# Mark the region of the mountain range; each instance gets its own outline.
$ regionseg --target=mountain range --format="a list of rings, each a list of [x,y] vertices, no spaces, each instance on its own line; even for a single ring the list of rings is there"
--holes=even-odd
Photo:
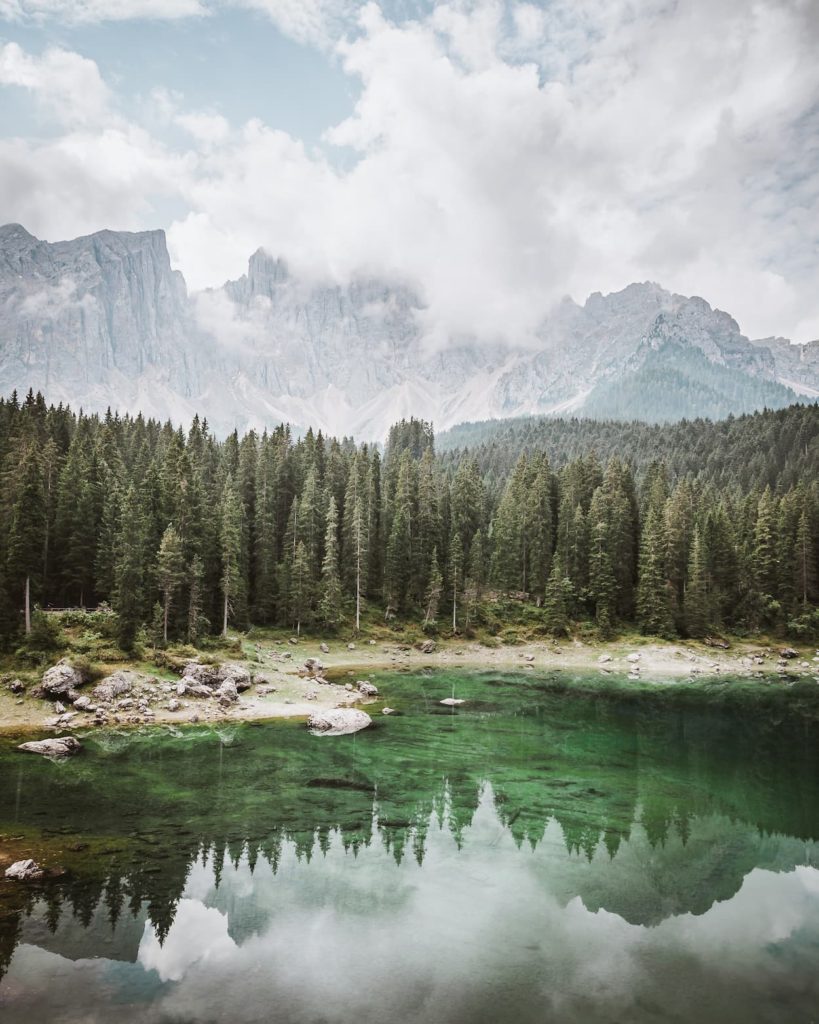
[[[614,294],[593,293],[582,306],[565,298],[536,331],[536,344],[482,343],[463,337],[432,348],[423,330],[423,302],[411,288],[363,277],[344,285],[304,280],[290,272],[285,262],[260,250],[250,257],[247,274],[216,289],[190,294],[180,273],[172,268],[163,231],[103,232],[55,244],[37,239],[18,224],[0,227],[0,394],[40,389],[48,401],[101,412],[108,408],[185,423],[198,411],[218,434],[284,422],[366,440],[383,440],[390,424],[406,414],[432,420],[440,430],[464,421],[515,416],[565,414],[658,421],[707,416],[713,418],[819,398],[819,341],[797,346],[782,338],[748,339],[729,314],[712,308],[703,298],[675,295],[652,283],[633,284]]]

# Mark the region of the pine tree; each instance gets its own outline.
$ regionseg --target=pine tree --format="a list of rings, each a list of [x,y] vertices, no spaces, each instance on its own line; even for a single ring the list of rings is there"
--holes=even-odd
[[[428,575],[427,589],[425,596],[425,611],[423,623],[424,627],[436,623],[443,586],[443,578],[439,567],[437,551],[437,547],[434,547],[432,553]]]
[[[324,624],[329,627],[335,627],[341,619],[343,598],[339,566],[338,525],[338,517],[335,498],[331,495],[329,500],[326,521],[326,530],[324,544],[324,557],[322,565],[322,592],[319,604],[319,611]]]
[[[689,636],[702,637],[707,633],[711,618],[706,563],[701,533],[698,527],[695,527],[691,545],[691,551],[688,565],[684,596],[684,615],[686,630]]]
[[[202,592],[204,573],[204,565],[199,555],[195,555],[190,565],[188,575],[189,584],[188,591],[187,636],[188,643],[195,644],[207,628],[209,624],[202,614]]]
[[[243,508],[232,477],[227,478],[222,503],[220,545],[221,565],[221,589],[223,598],[222,635],[227,636],[229,618],[241,596],[243,582],[241,573],[243,520]]]
[[[555,635],[559,636],[568,634],[570,612],[574,599],[573,586],[561,553],[558,551],[555,556],[545,590],[544,603],[544,612],[547,628]]]
[[[591,544],[589,556],[589,591],[595,605],[595,615],[598,626],[602,635],[607,636],[611,633],[616,615],[616,589],[617,583],[614,570],[613,557],[614,544],[612,535],[614,527],[611,507],[608,495],[601,485],[594,493],[589,512],[589,524],[591,536]]]
[[[33,445],[24,452],[19,469],[19,481],[11,508],[10,524],[6,560],[6,570],[10,581],[22,600],[26,635],[31,632],[31,605],[32,587],[36,588],[42,578],[46,527],[46,509],[40,458]]]
[[[666,541],[664,518],[664,506],[651,505],[649,509],[642,536],[640,550],[637,608],[639,624],[644,633],[665,637],[672,635],[672,619],[669,586],[665,571]]]
[[[171,523],[166,529],[162,538],[157,556],[156,577],[163,596],[162,615],[163,628],[162,632],[164,644],[168,643],[168,622],[172,599],[174,594],[181,586],[185,578],[185,571],[182,539]]]
[[[304,541],[299,541],[297,547],[292,569],[290,585],[290,610],[291,620],[297,635],[300,635],[301,626],[308,621],[311,607],[313,585],[313,579],[310,558]]]
[[[459,532],[454,529],[450,542],[449,565],[449,584],[452,597],[452,626],[453,632],[458,632],[458,598],[462,582],[464,557],[463,546]]]
[[[807,511],[804,507],[799,516],[794,547],[793,559],[796,597],[803,610],[807,610],[811,600],[815,600],[817,596],[817,567],[812,535]]]
[[[118,621],[118,637],[120,645],[127,651],[133,648],[137,633],[145,618],[144,551],[146,544],[146,532],[143,508],[138,498],[135,486],[131,484],[123,495],[120,513],[120,529],[114,575],[115,585],[113,605]]]

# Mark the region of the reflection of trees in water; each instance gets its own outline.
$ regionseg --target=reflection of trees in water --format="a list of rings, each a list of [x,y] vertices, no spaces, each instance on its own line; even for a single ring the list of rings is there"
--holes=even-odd
[[[194,862],[208,858],[219,886],[223,864],[247,861],[252,872],[261,859],[276,873],[285,848],[304,860],[327,853],[336,839],[350,855],[379,844],[399,863],[408,856],[423,864],[430,828],[439,827],[459,846],[469,842],[469,829],[488,785],[500,827],[520,846],[538,847],[550,822],[560,826],[567,855],[584,864],[604,854],[612,869],[567,876],[565,897],[580,893],[586,902],[652,923],[670,913],[699,912],[736,892],[746,872],[773,854],[750,846],[721,852],[718,864],[704,842],[685,852],[696,823],[711,818],[750,826],[761,839],[772,834],[813,841],[819,833],[819,743],[803,724],[685,709],[654,709],[594,700],[556,707],[529,708],[503,730],[488,716],[414,734],[412,721],[359,742],[315,740],[288,726],[240,727],[232,732],[230,746],[206,730],[173,736],[157,731],[100,747],[70,767],[26,760],[21,801],[0,792],[0,822],[15,822],[16,828],[38,828],[46,810],[50,829],[111,840],[92,843],[92,852],[72,874],[36,887],[7,887],[0,902],[0,977],[9,963],[20,933],[20,922],[41,899],[52,930],[67,911],[86,927],[102,906],[113,929],[123,914],[146,914],[161,942],[166,938]],[[616,868],[637,850],[636,841],[655,852],[657,906],[633,912],[622,903]],[[0,773],[14,754],[0,753]]]

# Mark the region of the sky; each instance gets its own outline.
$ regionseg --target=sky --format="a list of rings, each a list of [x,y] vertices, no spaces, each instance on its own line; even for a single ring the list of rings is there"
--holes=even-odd
[[[288,0],[0,0],[0,222],[19,222],[39,237],[53,241],[99,230],[165,228],[173,262],[194,291],[240,276],[251,253],[261,246],[309,279],[340,281],[363,274],[412,285],[429,309],[425,319],[441,343],[464,335],[525,342],[556,303],[648,279],[731,312],[749,337],[819,338],[819,5],[813,0]]]

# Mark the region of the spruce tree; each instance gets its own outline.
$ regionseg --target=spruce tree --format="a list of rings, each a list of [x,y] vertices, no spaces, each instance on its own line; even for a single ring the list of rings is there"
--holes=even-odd
[[[433,548],[428,575],[428,580],[425,598],[425,610],[423,622],[424,627],[436,623],[443,586],[443,578],[439,567],[437,551],[437,547]]]
[[[203,603],[202,596],[202,591],[204,575],[204,566],[200,555],[195,555],[190,565],[188,573],[188,601],[187,624],[187,639],[189,644],[196,644],[208,625],[207,621],[202,614]]]
[[[452,601],[452,632],[458,632],[458,598],[462,584],[464,557],[463,545],[458,530],[454,530],[450,541],[449,560],[449,584]]]
[[[221,568],[221,589],[223,601],[222,616],[222,635],[227,636],[229,619],[241,595],[243,584],[241,572],[243,523],[244,514],[242,505],[232,477],[227,477],[222,502],[220,544]]]
[[[31,633],[31,607],[32,589],[36,589],[42,577],[46,528],[46,509],[41,466],[39,455],[32,444],[23,454],[19,469],[19,478],[11,508],[6,565],[8,578],[23,607],[26,634]]]
[[[157,556],[156,576],[159,588],[163,596],[162,613],[162,632],[164,644],[168,643],[168,623],[172,599],[174,594],[181,586],[185,578],[185,570],[182,540],[174,526],[170,524],[166,529],[162,538]]]
[[[332,629],[341,621],[343,597],[339,567],[338,520],[335,499],[331,494],[328,505],[321,580],[322,591],[319,603],[319,613],[324,624]]]
[[[117,615],[119,644],[127,651],[133,648],[137,633],[145,618],[144,551],[146,544],[146,530],[143,510],[135,487],[132,483],[123,494],[120,513],[120,527],[114,575],[115,583],[113,606]]]
[[[545,590],[544,601],[544,615],[547,628],[555,635],[559,636],[566,635],[569,630],[569,618],[574,598],[573,586],[561,552],[558,551],[555,556]]]
[[[300,635],[301,626],[308,621],[311,607],[313,588],[313,579],[311,563],[305,542],[300,540],[297,545],[296,552],[291,572],[290,587],[290,617],[297,636]]]
[[[691,545],[691,551],[688,565],[684,596],[684,616],[686,631],[691,637],[703,637],[708,631],[711,619],[710,602],[707,575],[707,567],[700,528],[695,527]]]
[[[639,581],[637,599],[638,620],[643,633],[665,637],[673,635],[669,586],[666,574],[666,536],[664,518],[664,506],[651,505],[649,509],[641,540],[639,564]]]

